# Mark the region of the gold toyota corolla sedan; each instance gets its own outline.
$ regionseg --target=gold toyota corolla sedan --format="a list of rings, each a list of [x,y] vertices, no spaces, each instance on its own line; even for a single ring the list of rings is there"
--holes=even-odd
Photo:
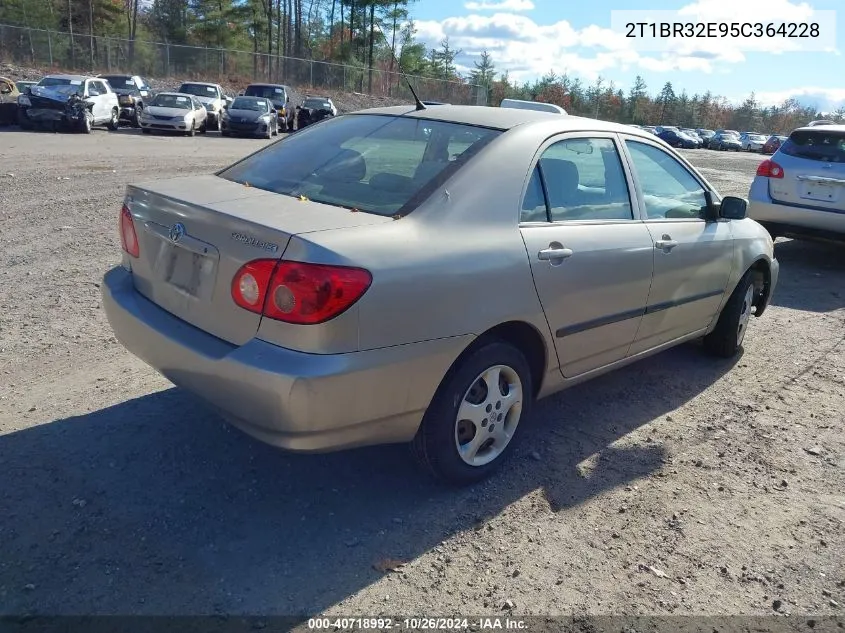
[[[405,106],[368,110],[329,119],[266,147],[215,174],[129,185],[119,218],[124,260],[105,275],[102,291],[109,321],[122,344],[173,382],[212,404],[232,423],[258,439],[292,451],[325,451],[372,444],[410,442],[422,463],[437,477],[456,483],[478,480],[499,466],[509,455],[536,399],[686,341],[703,338],[706,350],[726,358],[739,350],[752,315],[761,316],[776,285],[779,269],[768,232],[746,216],[746,200],[720,196],[690,164],[653,135],[622,125],[552,113],[487,107],[446,105],[423,109]]]

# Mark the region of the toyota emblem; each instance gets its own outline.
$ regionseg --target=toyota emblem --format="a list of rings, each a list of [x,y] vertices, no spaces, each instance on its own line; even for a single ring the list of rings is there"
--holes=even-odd
[[[175,243],[179,241],[184,236],[186,231],[185,226],[181,223],[176,223],[170,228],[169,235],[170,240]]]

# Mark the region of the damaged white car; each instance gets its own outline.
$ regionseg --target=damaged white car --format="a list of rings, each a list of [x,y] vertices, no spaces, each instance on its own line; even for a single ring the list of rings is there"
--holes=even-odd
[[[18,96],[18,124],[24,129],[31,129],[38,125],[46,126],[55,130],[59,128],[73,129],[89,133],[94,125],[107,125],[110,130],[118,130],[119,112],[119,104],[117,95],[103,79],[77,75],[52,75],[43,78],[26,93]]]

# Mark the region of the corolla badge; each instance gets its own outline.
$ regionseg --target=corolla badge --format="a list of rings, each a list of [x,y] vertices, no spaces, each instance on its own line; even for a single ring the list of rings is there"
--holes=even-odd
[[[175,243],[182,239],[186,232],[185,225],[181,223],[177,223],[172,225],[169,231],[169,237],[171,241]]]

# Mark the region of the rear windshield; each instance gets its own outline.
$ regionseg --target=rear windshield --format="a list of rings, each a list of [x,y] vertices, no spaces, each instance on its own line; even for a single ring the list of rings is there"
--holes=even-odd
[[[331,110],[331,105],[328,101],[321,99],[313,98],[309,98],[304,101],[303,106],[309,109],[324,109]]]
[[[326,120],[265,148],[219,173],[223,178],[268,191],[385,216],[408,213],[420,203],[442,182],[502,132],[462,124],[380,115],[348,115]]]
[[[845,162],[845,132],[835,131],[824,129],[814,130],[794,131],[781,146],[779,151],[784,154],[813,160],[840,163]]]
[[[244,92],[244,96],[260,97],[269,99],[282,100],[285,98],[285,93],[283,88],[270,86],[261,86],[249,85]]]

